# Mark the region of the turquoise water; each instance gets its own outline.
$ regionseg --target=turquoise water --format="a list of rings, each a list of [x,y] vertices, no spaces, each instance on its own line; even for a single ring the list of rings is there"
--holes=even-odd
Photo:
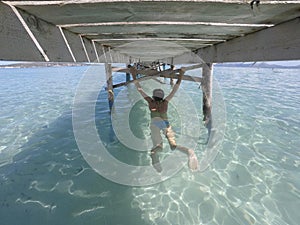
[[[192,173],[186,166],[172,177],[163,182],[149,186],[135,187],[121,185],[102,177],[92,169],[82,156],[76,143],[72,127],[72,108],[77,85],[88,67],[56,67],[50,68],[0,69],[0,136],[0,216],[2,225],[29,224],[111,224],[115,225],[168,224],[223,224],[227,225],[242,224],[270,224],[274,225],[299,224],[300,218],[298,211],[300,204],[300,148],[300,71],[286,69],[226,68],[214,67],[214,76],[218,82],[224,98],[226,113],[226,130],[217,157],[206,171]],[[113,156],[131,165],[150,165],[148,152],[134,152],[118,141],[112,128],[105,91],[103,89],[97,100],[95,122],[102,141]],[[141,139],[149,136],[147,106],[143,101],[137,101],[129,115],[138,122],[130,125],[132,132]],[[201,118],[201,102],[202,96],[197,84],[184,82],[182,86],[193,100]],[[118,99],[125,111],[131,104],[130,97],[135,91],[133,86],[115,91],[128,95]],[[202,126],[196,154],[201,159],[207,136],[206,130]],[[179,114],[177,108],[171,106],[172,123],[176,132],[181,132],[183,128],[177,118]],[[191,118],[187,109],[184,116]],[[166,147],[165,154],[171,151]],[[117,112],[122,114],[120,107]]]

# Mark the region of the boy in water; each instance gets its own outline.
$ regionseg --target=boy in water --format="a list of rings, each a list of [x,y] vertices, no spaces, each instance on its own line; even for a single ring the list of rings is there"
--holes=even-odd
[[[177,81],[169,95],[164,99],[164,91],[161,89],[157,89],[153,90],[153,94],[152,98],[145,93],[136,78],[138,72],[133,66],[128,66],[134,80],[135,85],[137,89],[144,99],[148,102],[148,106],[150,111],[151,119],[151,123],[150,127],[151,133],[151,138],[153,143],[153,147],[151,150],[151,154],[152,164],[157,171],[161,172],[162,170],[157,153],[162,150],[163,146],[163,141],[161,135],[161,130],[166,137],[172,150],[176,149],[176,148],[186,153],[189,157],[189,166],[192,170],[196,170],[198,166],[198,161],[196,156],[193,150],[182,146],[177,146],[175,139],[175,135],[172,129],[168,120],[167,109],[168,111],[168,104],[175,94],[179,87],[183,76],[184,72],[181,70]]]

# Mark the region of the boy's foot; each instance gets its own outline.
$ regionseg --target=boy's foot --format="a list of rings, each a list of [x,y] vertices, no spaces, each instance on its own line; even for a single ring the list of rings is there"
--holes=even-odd
[[[196,171],[198,168],[198,161],[197,157],[194,152],[193,150],[189,149],[188,152],[189,161],[188,162],[189,167],[192,171]]]
[[[156,152],[152,153],[151,151],[151,153],[150,157],[151,155],[152,164],[155,169],[157,172],[161,172],[162,170],[162,169],[159,159],[158,154]]]

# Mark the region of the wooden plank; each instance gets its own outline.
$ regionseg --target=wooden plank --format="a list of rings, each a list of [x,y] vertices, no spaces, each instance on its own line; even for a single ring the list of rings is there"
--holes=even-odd
[[[206,2],[192,1],[165,1],[162,8],[162,2],[154,1],[137,1],[129,7],[133,13],[130,21],[126,22],[128,17],[127,10],[129,5],[128,1],[105,2],[99,1],[95,4],[86,4],[82,7],[76,4],[53,4],[49,5],[49,0],[38,6],[30,6],[35,1],[16,1],[15,4],[25,10],[22,14],[30,27],[51,61],[74,61],[60,34],[54,24],[63,25],[67,23],[102,23],[106,26],[78,27],[71,28],[84,35],[88,54],[92,61],[96,61],[96,55],[90,41],[87,37],[95,29],[96,33],[104,34],[113,33],[112,38],[116,38],[120,35],[138,34],[138,38],[144,37],[155,38],[165,38],[178,36],[182,39],[186,38],[186,42],[175,42],[191,50],[198,49],[199,60],[209,62],[229,62],[252,61],[285,60],[295,60],[300,59],[299,3],[288,3],[284,1],[272,1],[268,3],[262,1],[259,9],[251,10],[248,2],[242,1],[234,5],[211,1]],[[1,21],[0,30],[0,59],[13,60],[26,60],[45,61],[30,38],[8,6],[0,2],[0,17]],[[69,32],[75,38],[68,38],[71,48],[77,61],[86,61],[81,45],[70,30],[64,30],[67,37]],[[229,41],[201,49],[202,41],[196,42],[191,40],[196,37],[212,39],[230,39]],[[173,59],[175,63],[186,63],[182,60],[189,60],[188,63],[197,62],[197,57],[179,57]],[[297,18],[273,27],[254,32],[266,25],[275,24],[299,16]],[[120,62],[120,55],[116,53],[110,62]],[[136,23],[140,26],[131,25],[124,27],[122,23]],[[166,7],[171,12],[176,9],[177,14],[165,13]],[[120,27],[106,25],[109,23],[120,23]],[[249,35],[233,39],[233,37],[250,33]],[[148,55],[149,51],[143,50],[144,56]],[[216,43],[207,40],[204,44]],[[186,17],[186,12],[193,16]],[[169,26],[175,23],[179,26]],[[154,11],[148,10],[155,7]],[[74,17],[73,11],[77,11]],[[41,26],[44,30],[38,30]],[[282,7],[277,6],[282,3]],[[179,18],[187,18],[182,20]]]
[[[199,55],[197,55],[191,51],[186,53],[185,53],[181,55],[178,55],[172,58],[173,63],[176,64],[189,64],[198,63],[202,63],[204,62],[203,59],[200,58]],[[201,47],[200,45],[199,47]],[[168,61],[170,61],[169,59]]]
[[[95,1],[79,0],[74,1],[12,1],[19,7],[36,15],[40,14],[45,20],[55,24],[68,24],[106,22],[108,21],[113,22],[117,21],[121,22],[160,21],[209,22],[245,23],[261,24],[266,21],[269,23],[280,23],[286,20],[299,16],[299,8],[297,8],[297,0],[291,1],[260,1],[259,12],[256,5],[252,11],[250,5],[251,0],[209,0],[165,1],[150,0],[145,1],[135,0],[124,1],[124,0],[109,1],[93,0]]]
[[[87,53],[89,58],[90,62],[97,62],[97,57],[95,52],[94,49],[92,42],[88,39],[84,37],[82,37]]]
[[[45,61],[44,57],[42,56],[32,40],[11,8],[4,3],[0,2],[0,22],[1,20],[0,29],[0,60],[33,61]]]
[[[149,75],[159,73],[163,74],[164,71],[168,71],[167,73],[169,73],[169,71],[174,71],[174,72],[178,73],[178,70],[172,70],[170,69],[162,71],[158,71],[154,69],[145,69],[143,70],[138,70],[139,75],[140,74]],[[196,69],[201,68],[202,68],[202,64],[196,64],[194,65],[186,66],[179,68],[182,70],[187,71]],[[112,67],[112,71],[115,72],[121,72],[128,73],[131,71],[127,68],[119,67]]]
[[[82,45],[81,42],[79,35],[75,34],[71,32],[66,29],[62,28],[62,29],[70,47],[71,48],[73,53],[76,60],[76,62],[87,62],[87,59]]]
[[[106,46],[104,46],[95,41],[95,43],[99,56],[99,62],[102,63],[124,63],[126,64],[130,62],[130,57],[127,55],[111,49]],[[115,70],[114,72],[116,72]]]
[[[40,52],[11,8],[7,5],[0,2],[0,18],[1,22],[0,29],[0,59],[3,60],[37,61],[45,61],[45,59]],[[74,62],[73,58],[70,52],[61,32],[58,27],[43,20],[33,15],[31,15],[19,9],[19,12],[26,24],[46,54],[52,62]],[[62,29],[68,44],[74,55],[76,62],[88,62],[80,40],[79,36],[65,29]],[[90,57],[94,62],[96,60],[96,56],[90,40],[85,38],[84,41]]]
[[[202,64],[195,64],[197,65],[193,65],[181,67],[181,69],[185,71],[192,70],[200,68],[202,68]]]
[[[219,44],[201,49],[200,48],[197,53],[205,62],[235,62],[258,61],[294,60],[300,60],[300,17],[282,24],[254,33]]]
[[[23,11],[19,10],[19,12],[35,37],[36,38],[51,61],[60,62],[73,62],[72,57],[66,45],[62,35],[57,27],[49,23],[44,21],[33,15],[31,15]],[[18,51],[22,51],[21,49]]]
[[[152,75],[143,77],[138,79],[140,81],[151,79],[155,79],[153,78],[158,77],[169,78],[178,79],[178,76],[174,74],[165,74],[163,75]],[[200,83],[202,82],[202,78],[201,77],[197,77],[186,75],[185,74],[182,78],[182,80],[198,82]],[[128,85],[129,84],[134,82],[132,79],[131,81],[123,82],[113,85],[113,88],[115,88]]]

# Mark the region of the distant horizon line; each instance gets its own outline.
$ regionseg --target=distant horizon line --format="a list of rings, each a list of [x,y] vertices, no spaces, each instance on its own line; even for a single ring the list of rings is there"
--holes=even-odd
[[[247,62],[232,62],[214,63],[216,67],[217,66],[231,67],[235,66],[240,67],[259,67],[276,68],[274,67],[283,68],[300,68],[300,59],[298,60],[277,61],[267,61]],[[31,65],[41,65],[46,64],[50,66],[51,64],[54,65],[82,65],[86,64],[86,65],[91,64],[93,63],[85,62],[54,62],[34,61],[14,61],[0,60],[0,67],[5,68],[6,66],[8,67],[13,66],[24,65],[25,67],[26,64]]]

